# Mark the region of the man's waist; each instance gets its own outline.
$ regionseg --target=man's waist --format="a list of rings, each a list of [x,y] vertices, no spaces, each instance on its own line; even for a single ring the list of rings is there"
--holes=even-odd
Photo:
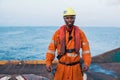
[[[78,64],[80,64],[80,61],[72,62],[63,62],[59,61],[59,63],[67,66],[72,66]]]

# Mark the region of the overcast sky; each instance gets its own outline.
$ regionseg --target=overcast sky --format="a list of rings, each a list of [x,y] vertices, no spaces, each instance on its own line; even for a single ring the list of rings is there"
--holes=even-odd
[[[113,26],[120,27],[120,0],[0,0],[0,26],[58,26],[64,24],[63,17],[62,18],[63,12],[67,7],[72,7],[75,11],[77,15],[75,24],[77,25],[86,26]]]

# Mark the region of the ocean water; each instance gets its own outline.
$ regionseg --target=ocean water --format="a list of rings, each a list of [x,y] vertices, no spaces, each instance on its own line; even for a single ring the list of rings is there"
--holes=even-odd
[[[117,74],[113,71],[111,70],[107,70],[103,68],[96,64],[91,64],[90,69],[91,70],[95,72],[99,72],[104,74],[107,75],[117,78],[118,78]]]
[[[59,27],[55,26],[46,26],[36,27],[32,26],[34,27],[0,27],[0,60],[39,60],[39,59],[43,60],[45,59],[45,55],[48,47],[48,45],[51,40],[51,38],[53,34]],[[93,57],[94,56],[95,56],[103,53],[110,50],[120,47],[120,28],[114,27],[81,27],[81,28],[85,33],[89,41],[91,52]]]

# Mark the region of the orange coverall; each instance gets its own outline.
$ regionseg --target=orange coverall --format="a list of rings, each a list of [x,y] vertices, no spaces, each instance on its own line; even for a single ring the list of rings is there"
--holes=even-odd
[[[83,80],[82,76],[82,72],[81,69],[80,64],[72,65],[74,66],[69,66],[58,63],[56,67],[56,71],[54,76],[54,80]],[[55,52],[57,48],[58,55],[60,52],[60,29],[58,29],[54,34],[50,43],[48,47],[48,50],[46,54],[46,66],[48,66],[52,65],[52,61],[53,61],[55,57]],[[91,61],[91,57],[89,45],[88,41],[83,31],[80,28],[80,33],[77,34],[80,34],[80,45],[82,49],[82,58],[84,61],[84,65],[88,66],[89,68]],[[80,54],[77,54],[74,52],[70,53],[67,53],[61,57],[61,59],[59,61],[67,63],[75,62],[80,61]],[[69,33],[66,29],[66,49],[73,49],[74,47],[74,42],[75,44],[74,40],[75,36],[74,35],[74,27],[71,34],[72,38],[69,42],[68,39]]]

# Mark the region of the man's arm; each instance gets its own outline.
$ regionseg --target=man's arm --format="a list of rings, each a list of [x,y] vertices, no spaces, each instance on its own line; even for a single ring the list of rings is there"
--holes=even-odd
[[[46,68],[50,73],[52,69],[52,61],[54,60],[56,48],[55,35],[56,34],[54,34],[50,43],[48,47],[48,50],[46,54]]]
[[[83,71],[87,71],[88,70],[91,63],[91,55],[89,45],[89,43],[83,31],[81,34],[82,44],[81,42],[82,54],[82,58],[84,62]]]

